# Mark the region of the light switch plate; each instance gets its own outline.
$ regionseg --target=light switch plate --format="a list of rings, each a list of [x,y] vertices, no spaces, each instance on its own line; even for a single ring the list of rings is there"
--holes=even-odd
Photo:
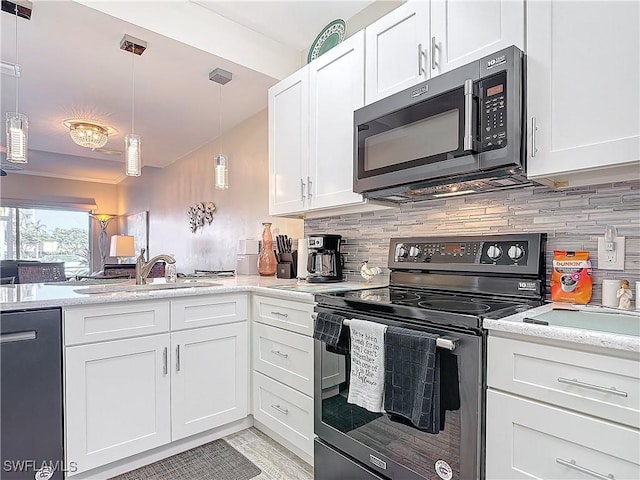
[[[612,252],[605,249],[605,241],[604,237],[598,237],[598,269],[603,270],[624,270],[625,248],[625,237],[615,237],[615,248]]]

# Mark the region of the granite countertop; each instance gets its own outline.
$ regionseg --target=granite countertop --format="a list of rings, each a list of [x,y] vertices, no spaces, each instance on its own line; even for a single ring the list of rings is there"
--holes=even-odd
[[[328,284],[311,284],[304,281],[279,279],[275,277],[249,276],[242,276],[207,279],[200,279],[195,283],[200,285],[211,284],[211,286],[199,286],[192,288],[181,288],[161,290],[137,290],[132,279],[118,284],[110,283],[106,285],[84,284],[78,282],[44,283],[5,285],[0,286],[0,311],[38,308],[59,307],[157,299],[162,298],[178,298],[199,295],[216,294],[247,291],[266,294],[296,301],[313,302],[313,294],[333,291],[361,289],[387,285],[381,282],[339,282]],[[87,291],[102,292],[88,294]],[[184,282],[182,286],[190,282]]]
[[[550,303],[533,309],[522,312],[500,319],[484,319],[483,327],[490,331],[505,332],[581,344],[640,353],[640,312],[627,312],[620,310],[603,308],[595,306],[575,306],[576,311],[558,310],[554,309],[554,304]],[[548,325],[523,322],[525,318],[548,322]]]

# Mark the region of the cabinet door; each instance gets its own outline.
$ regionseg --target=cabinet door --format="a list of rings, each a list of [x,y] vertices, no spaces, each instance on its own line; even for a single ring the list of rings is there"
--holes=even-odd
[[[172,360],[172,384],[171,388],[172,424],[172,439],[176,440],[220,426],[248,416],[248,385],[249,381],[248,362],[248,345],[247,322],[238,323],[171,333]]]
[[[305,208],[308,154],[308,68],[304,67],[269,90],[269,215],[293,213],[301,211]]]
[[[592,172],[591,184],[609,181],[606,177],[607,172],[595,168],[626,164],[631,174],[618,180],[638,178],[640,153],[640,117],[637,112],[640,101],[640,57],[638,50],[640,3],[632,1],[561,2],[541,1],[527,2],[527,99],[529,140],[527,172],[530,177],[551,176],[561,173],[572,173],[588,170]],[[531,131],[533,118],[536,125],[534,149],[532,144]]]
[[[410,87],[429,78],[428,63],[431,59],[427,57],[430,39],[429,20],[429,1],[418,0],[407,2],[369,26],[365,29],[366,43],[366,105],[389,95]]]
[[[310,64],[310,115],[309,208],[313,209],[330,207],[362,202],[362,196],[353,192],[354,110],[363,106],[364,102],[364,32],[361,31]]]
[[[170,408],[170,373],[168,369],[169,343],[169,333],[151,336],[71,347],[65,348],[65,399],[67,459],[77,462],[78,473],[169,443],[171,439]]]
[[[525,22],[523,0],[431,0],[431,21],[430,60],[429,67],[432,77],[459,67],[512,45],[524,50]]]

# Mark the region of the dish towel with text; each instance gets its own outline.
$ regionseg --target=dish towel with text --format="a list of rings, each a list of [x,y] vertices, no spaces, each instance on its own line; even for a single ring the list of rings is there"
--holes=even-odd
[[[440,429],[440,379],[439,356],[436,350],[436,341],[438,336],[419,331],[396,327],[389,327],[386,334],[385,345],[386,364],[385,369],[385,394],[384,409],[392,420],[407,422],[420,429],[430,433],[438,433]]]
[[[385,359],[384,348],[384,339],[387,326],[382,324],[360,320],[352,319],[349,324],[350,336],[351,369],[348,402],[362,407],[372,412],[383,412],[384,378]]]

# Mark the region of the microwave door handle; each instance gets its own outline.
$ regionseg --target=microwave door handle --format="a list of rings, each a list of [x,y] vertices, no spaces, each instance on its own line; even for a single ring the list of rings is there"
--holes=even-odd
[[[473,149],[473,127],[472,123],[473,119],[473,80],[467,79],[464,84],[464,126],[463,149],[465,151],[469,151]]]

